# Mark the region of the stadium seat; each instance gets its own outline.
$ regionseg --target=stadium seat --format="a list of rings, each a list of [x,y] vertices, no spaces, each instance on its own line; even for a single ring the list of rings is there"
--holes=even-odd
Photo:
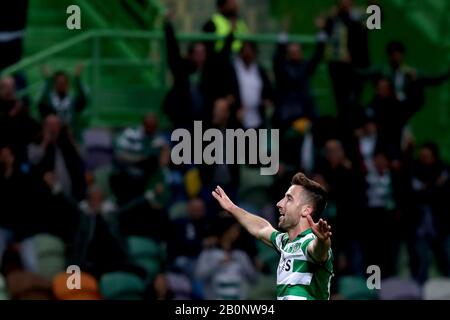
[[[100,291],[103,298],[109,300],[142,300],[144,297],[146,287],[144,281],[136,275],[131,273],[123,272],[112,272],[104,274],[100,279],[99,284]]]
[[[7,287],[9,288],[10,297],[14,300],[51,300],[53,297],[50,281],[46,278],[40,275],[35,274],[30,272],[21,270],[9,272],[6,278]]]
[[[69,289],[67,285],[67,280],[72,275],[65,272],[60,272],[62,273],[57,274],[53,280],[52,285],[53,293],[56,299],[61,300],[100,300],[101,296],[97,280],[91,275],[87,273],[83,272],[80,273],[80,289]]]
[[[5,281],[4,277],[0,274],[0,300],[9,300],[9,295],[7,287]]]
[[[423,300],[450,300],[450,278],[435,278],[427,280],[423,286]]]
[[[339,279],[338,286],[338,290],[340,294],[344,299],[349,300],[377,300],[377,295],[376,290],[370,290],[367,286],[367,281],[364,277],[356,276],[344,276]]]
[[[128,239],[128,245],[131,262],[132,263],[146,270],[147,274],[150,279],[153,279],[160,270],[163,257],[163,251],[160,245],[153,240],[148,238],[135,236],[129,236]]]
[[[379,300],[421,300],[422,296],[420,286],[415,282],[411,280],[393,277],[386,279],[381,282],[381,287],[379,295]]]
[[[39,234],[35,236],[35,247],[37,259],[38,268],[37,272],[41,275],[49,279],[53,279],[55,275],[60,272],[65,271],[66,262],[65,257],[65,245],[63,241],[57,237],[49,234]]]

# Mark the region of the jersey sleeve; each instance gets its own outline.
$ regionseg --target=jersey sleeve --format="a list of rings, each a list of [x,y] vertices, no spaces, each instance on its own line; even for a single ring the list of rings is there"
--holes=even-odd
[[[308,261],[313,262],[311,263],[323,265],[327,267],[327,270],[330,262],[333,258],[332,253],[332,249],[330,248],[328,252],[328,258],[326,262],[324,263],[319,263],[309,254],[308,250],[307,250],[312,241],[317,237],[313,235],[307,239],[302,242],[301,247],[301,248]]]
[[[315,238],[315,236],[311,234],[309,234],[307,239],[303,240],[302,244],[301,245],[301,249],[305,255],[306,256],[309,258],[308,250],[307,249],[308,247]]]
[[[283,233],[278,231],[273,231],[270,237],[270,241],[271,241],[273,247],[279,252],[281,252],[282,243],[282,239]]]

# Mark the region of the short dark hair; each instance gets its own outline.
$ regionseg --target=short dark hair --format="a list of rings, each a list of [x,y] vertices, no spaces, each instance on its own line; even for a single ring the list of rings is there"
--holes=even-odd
[[[398,41],[392,41],[388,43],[386,50],[389,55],[395,52],[399,52],[403,54],[404,54],[406,50],[405,46],[402,42]]]
[[[258,46],[256,42],[254,41],[246,40],[248,41],[244,41],[241,48],[241,51],[243,47],[244,49],[244,46],[248,46],[252,49],[255,54],[258,54]]]
[[[53,75],[53,79],[55,79],[55,80],[60,77],[65,77],[67,79],[69,78],[68,74],[66,74],[68,73],[62,70],[57,70],[59,71],[55,71]]]
[[[313,213],[315,217],[319,217],[323,212],[326,206],[327,202],[328,194],[325,188],[318,183],[310,179],[303,173],[299,172],[292,177],[291,184],[296,185],[303,187],[307,192],[308,200],[312,202],[314,208]]]
[[[436,143],[428,141],[422,144],[420,149],[428,149],[433,155],[436,159],[437,160],[441,159],[440,158],[440,152],[439,147]]]
[[[189,56],[190,55],[191,55],[194,51],[196,47],[196,46],[200,45],[202,46],[206,45],[202,42],[197,41],[189,43],[187,50]]]

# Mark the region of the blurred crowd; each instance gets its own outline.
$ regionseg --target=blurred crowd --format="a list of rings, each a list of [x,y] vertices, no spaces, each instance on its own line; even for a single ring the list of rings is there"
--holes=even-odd
[[[381,68],[371,65],[367,29],[351,0],[339,0],[332,10],[316,19],[317,34],[314,52],[306,57],[300,43],[291,42],[287,30],[279,34],[271,71],[259,62],[257,44],[235,37],[250,33],[235,0],[217,0],[217,10],[202,30],[222,36],[222,40],[191,43],[185,55],[177,41],[170,10],[166,15],[164,26],[167,57],[173,81],[161,108],[172,124],[171,130],[161,130],[157,113],[148,113],[140,125],[123,129],[115,134],[109,158],[110,169],[102,182],[95,160],[83,141],[76,139],[77,117],[89,104],[89,94],[81,80],[82,67],[78,65],[73,73],[43,69],[46,83],[37,102],[39,118],[31,117],[29,99],[17,96],[20,77],[2,77],[0,83],[0,292],[13,299],[41,298],[172,299],[243,299],[252,297],[252,290],[267,277],[274,277],[278,257],[250,237],[226,212],[222,212],[211,196],[212,188],[219,184],[238,204],[276,224],[278,218],[275,204],[283,195],[294,173],[301,171],[327,187],[330,198],[323,217],[333,226],[334,276],[332,283],[333,298],[339,295],[339,278],[351,275],[365,276],[368,265],[379,265],[382,279],[399,276],[399,249],[406,248],[410,278],[420,285],[428,280],[430,267],[434,262],[442,276],[450,277],[450,205],[446,198],[450,193],[449,166],[441,159],[438,145],[431,141],[417,146],[408,122],[425,104],[427,87],[441,84],[450,77],[448,68],[440,75],[427,76],[404,61],[408,50],[400,40],[386,45],[386,65]],[[278,173],[266,183],[252,173],[258,165],[219,164],[175,165],[170,161],[171,131],[176,128],[192,129],[195,120],[203,121],[203,128],[280,129],[280,165]],[[315,101],[311,80],[320,64],[326,64],[335,100],[336,116],[322,116]],[[68,265],[78,265],[82,272],[82,294],[65,289]],[[374,96],[368,105],[362,103],[361,95],[365,85],[373,87]],[[272,298],[265,294],[255,297]]]

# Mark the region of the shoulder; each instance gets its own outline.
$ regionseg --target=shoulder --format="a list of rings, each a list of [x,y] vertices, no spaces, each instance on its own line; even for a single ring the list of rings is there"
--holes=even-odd
[[[289,234],[274,230],[270,236],[270,241],[276,250],[281,251],[283,244],[287,239]]]
[[[275,241],[276,240],[280,240],[284,239],[287,235],[287,233],[284,233],[277,230],[274,230],[271,234],[270,236],[271,240]]]
[[[312,241],[317,238],[312,232],[301,237],[298,241],[299,244],[302,251],[306,253],[307,249],[307,248]]]

